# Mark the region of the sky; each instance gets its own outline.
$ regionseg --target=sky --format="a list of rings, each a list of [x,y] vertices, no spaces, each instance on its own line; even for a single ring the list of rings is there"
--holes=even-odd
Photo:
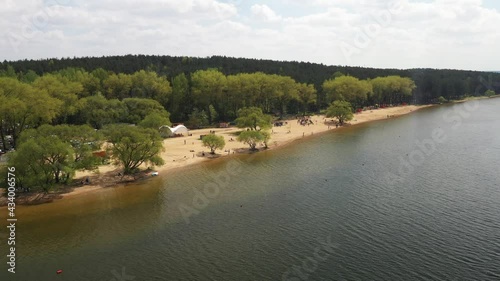
[[[0,0],[0,61],[7,60],[138,54],[205,57],[215,55],[238,57],[321,63],[328,65],[344,65],[383,68],[437,68],[483,70],[500,70],[500,1],[496,0],[270,0],[121,0]]]

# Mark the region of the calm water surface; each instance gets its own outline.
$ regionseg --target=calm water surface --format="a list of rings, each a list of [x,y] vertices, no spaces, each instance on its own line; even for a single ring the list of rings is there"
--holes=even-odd
[[[120,281],[129,280],[500,280],[500,98],[426,109],[404,117],[347,128],[293,144],[273,151],[236,157],[231,161],[217,161],[164,175],[142,183],[104,190],[39,206],[18,208],[17,249],[18,261],[16,275],[6,273],[6,242],[2,246],[0,280],[72,280]],[[0,209],[0,222],[5,223],[5,209]],[[63,275],[55,275],[56,269],[64,269]],[[433,131],[441,142],[433,141]],[[201,196],[206,191],[209,198]]]

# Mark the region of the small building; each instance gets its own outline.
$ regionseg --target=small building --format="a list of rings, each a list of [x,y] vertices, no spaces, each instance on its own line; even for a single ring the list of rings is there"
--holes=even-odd
[[[173,128],[165,125],[159,128],[160,135],[164,138],[181,136],[190,134],[189,133],[189,130],[183,125],[178,125],[174,127]]]

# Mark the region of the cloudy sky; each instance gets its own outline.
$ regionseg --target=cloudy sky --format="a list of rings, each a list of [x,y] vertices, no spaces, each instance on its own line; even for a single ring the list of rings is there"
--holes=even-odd
[[[350,65],[389,68],[408,68],[425,67],[482,70],[500,70],[500,0],[266,0],[51,0],[1,0],[0,19],[0,60],[9,60],[58,57],[146,54],[188,56],[201,56],[222,55],[240,57],[317,62],[332,65]]]

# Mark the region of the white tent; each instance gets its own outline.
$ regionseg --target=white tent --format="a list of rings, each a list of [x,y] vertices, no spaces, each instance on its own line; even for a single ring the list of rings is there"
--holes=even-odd
[[[186,134],[186,136],[189,132],[189,131],[184,125],[180,125],[173,127],[174,128],[164,125],[159,128],[160,133],[162,136],[163,137],[171,137],[178,134]]]

